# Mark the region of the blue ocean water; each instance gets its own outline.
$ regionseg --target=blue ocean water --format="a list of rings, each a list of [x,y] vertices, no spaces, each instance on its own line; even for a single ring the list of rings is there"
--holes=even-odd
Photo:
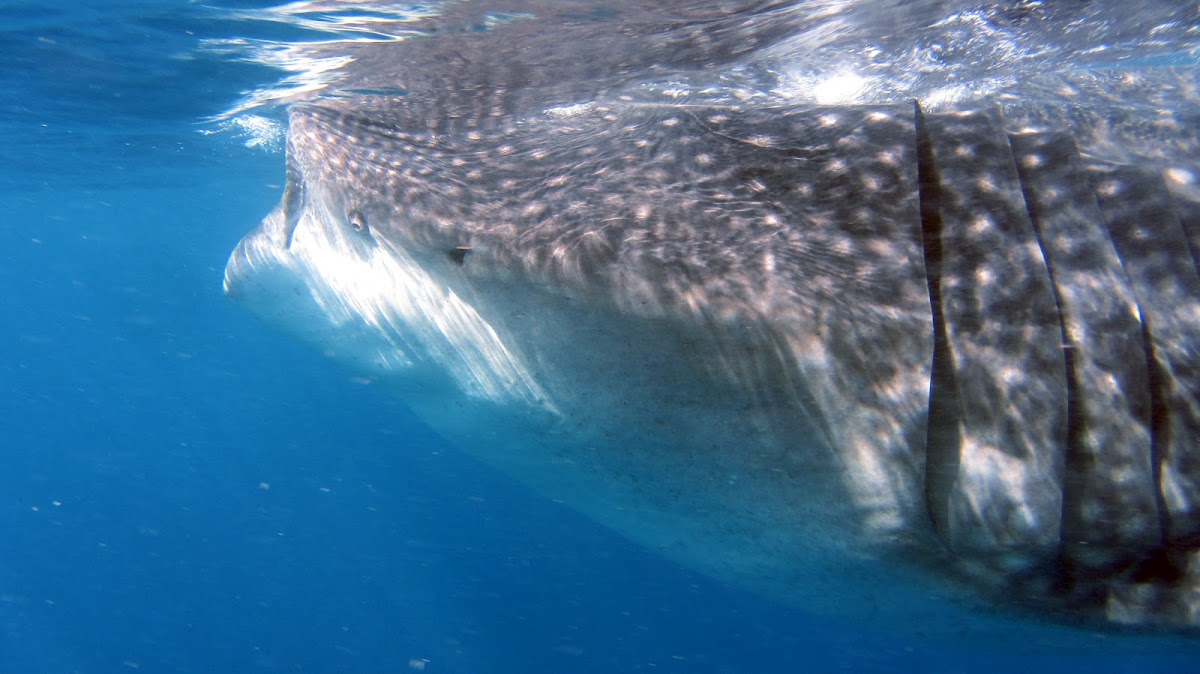
[[[902,640],[874,628],[835,623],[721,585],[656,557],[558,504],[547,501],[447,446],[397,402],[316,353],[259,323],[222,296],[220,271],[233,244],[277,201],[284,175],[281,153],[246,147],[245,138],[205,122],[273,73],[196,49],[199,41],[252,30],[219,11],[181,0],[99,0],[81,3],[0,2],[0,462],[0,672],[595,672],[1000,671],[1183,672],[1200,668],[1200,641],[1176,635],[1099,633],[1045,626],[1043,655],[1012,656],[1014,636],[984,623],[963,622],[972,645]]]

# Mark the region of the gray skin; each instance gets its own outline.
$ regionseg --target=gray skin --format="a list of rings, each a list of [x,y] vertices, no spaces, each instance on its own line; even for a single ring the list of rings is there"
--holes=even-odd
[[[767,13],[698,21],[673,33],[637,23],[618,59],[589,61],[589,80],[553,58],[527,68],[502,30],[443,43],[433,38],[395,45],[357,63],[374,88],[390,76],[405,93],[348,94],[291,106],[285,195],[280,205],[237,246],[226,268],[225,289],[233,298],[398,392],[426,422],[464,450],[650,548],[707,574],[828,614],[911,624],[914,611],[949,612],[928,597],[1012,604],[1041,613],[1123,623],[1195,627],[1200,621],[1200,363],[1194,346],[1200,326],[1200,284],[1188,226],[1197,211],[1181,155],[1147,149],[1138,122],[1076,108],[976,99],[950,107],[906,101],[834,106],[762,93],[751,49],[768,54],[799,31],[796,16]],[[1065,75],[1083,93],[1104,74]],[[584,45],[595,28],[569,24]],[[1185,133],[1160,147],[1192,147]],[[439,64],[449,48],[458,66],[439,70]]]

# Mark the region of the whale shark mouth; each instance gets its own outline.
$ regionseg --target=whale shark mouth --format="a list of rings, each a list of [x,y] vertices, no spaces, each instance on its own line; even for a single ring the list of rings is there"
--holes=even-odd
[[[403,370],[409,382],[428,393],[453,387],[467,395],[492,400],[519,400],[529,404],[553,407],[518,355],[501,341],[494,330],[466,300],[422,267],[401,248],[387,244],[365,246],[355,231],[300,223],[301,218],[325,222],[331,217],[311,210],[293,219],[280,207],[263,224],[264,237],[244,239],[233,254],[226,270],[225,291],[233,297],[251,296],[256,303],[268,302],[285,307],[290,301],[279,293],[301,293],[321,318],[295,327],[333,356],[339,350],[355,354],[356,366],[370,373]],[[355,334],[364,336],[363,341],[352,341]]]

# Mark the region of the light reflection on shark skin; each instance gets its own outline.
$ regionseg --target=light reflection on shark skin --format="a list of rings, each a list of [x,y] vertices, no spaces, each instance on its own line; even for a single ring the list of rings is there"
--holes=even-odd
[[[512,50],[525,37],[545,46],[545,27],[519,20],[479,34],[400,41],[357,50],[344,86],[360,90],[293,104],[289,116],[288,183],[282,204],[237,246],[226,269],[225,291],[255,311],[397,389],[418,414],[458,446],[653,549],[704,572],[822,612],[898,623],[927,595],[1007,601],[1047,613],[1127,623],[1193,626],[1200,622],[1198,396],[1196,263],[1190,247],[1195,133],[1180,106],[1195,72],[1167,69],[1117,82],[1163,112],[1152,124],[1091,109],[1106,73],[1046,73],[1020,81],[998,78],[976,98],[920,102],[946,84],[895,92],[840,86],[845,105],[822,105],[784,91],[779,54],[842,23],[767,2],[755,11],[698,13],[675,24],[629,23],[626,50],[597,51],[623,17],[561,21],[575,54]],[[1122,185],[1159,195],[1133,214],[1111,205]],[[1149,268],[1135,250],[1148,238],[1172,251]],[[1120,222],[1140,220],[1166,207],[1140,238],[1125,239]],[[1101,159],[1136,165],[1119,180]]]

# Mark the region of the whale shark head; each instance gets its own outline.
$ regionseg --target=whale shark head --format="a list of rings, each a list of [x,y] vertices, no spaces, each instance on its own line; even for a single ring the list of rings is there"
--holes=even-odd
[[[987,598],[1122,622],[1193,625],[1200,621],[1200,455],[1200,386],[1194,344],[1200,325],[1195,186],[1182,108],[1160,116],[1154,134],[1136,119],[1076,105],[1124,76],[1089,72],[1025,84],[1026,97],[982,96],[946,105],[941,86],[878,102],[863,92],[847,104],[754,89],[763,72],[745,52],[710,46],[715,36],[756,34],[753,48],[767,53],[789,43],[794,15],[760,24],[724,16],[676,35],[659,66],[639,62],[636,51],[585,86],[565,60],[528,69],[498,41],[449,43],[462,71],[443,72],[436,40],[364,64],[427,62],[434,70],[387,90],[347,91],[290,107],[284,198],[238,245],[225,270],[225,291],[240,303],[398,393],[422,418],[463,449],[630,537],[696,569],[819,610],[902,623],[907,605],[931,594]],[[1181,83],[1193,75],[1164,69],[1154,81]],[[480,44],[501,50],[497,66]]]
[[[839,109],[800,107],[758,110],[631,104],[620,100],[546,110],[540,117],[452,135],[406,130],[343,105],[293,107],[288,148],[288,183],[282,203],[235,250],[226,269],[225,289],[234,298],[400,391],[436,428],[519,477],[610,523],[638,510],[637,521],[614,525],[655,547],[687,547],[681,557],[707,557],[713,548],[731,551],[699,565],[712,568],[769,566],[735,542],[749,535],[784,538],[797,550],[828,551],[799,541],[823,538],[839,549],[850,536],[872,545],[910,537],[920,488],[920,453],[909,446],[925,432],[920,401],[927,396],[931,316],[921,257],[912,106]],[[712,528],[710,516],[738,502],[729,532],[708,531],[693,545],[669,521],[696,520],[685,529]],[[766,516],[751,504],[776,497],[783,506]],[[850,424],[836,409],[855,410],[861,423]]]

